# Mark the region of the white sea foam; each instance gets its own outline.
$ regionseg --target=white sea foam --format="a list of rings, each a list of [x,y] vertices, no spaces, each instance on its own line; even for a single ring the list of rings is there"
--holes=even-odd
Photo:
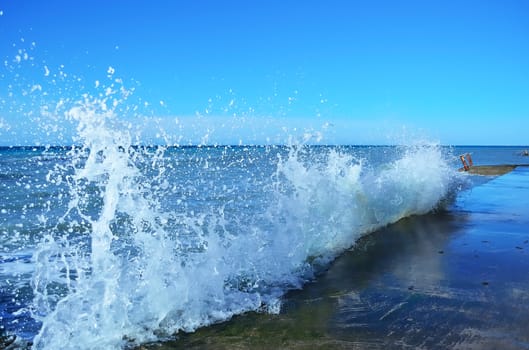
[[[109,92],[103,101],[86,99],[69,110],[68,116],[78,124],[78,143],[84,147],[71,150],[72,163],[61,175],[69,185],[71,198],[67,211],[57,225],[39,245],[34,256],[34,317],[42,322],[42,328],[34,340],[34,349],[112,348],[159,339],[179,331],[190,331],[249,310],[279,312],[282,295],[290,289],[300,287],[313,275],[315,265],[324,264],[349,247],[361,236],[406,216],[425,213],[435,208],[449,192],[453,174],[439,146],[425,144],[403,148],[399,159],[374,167],[348,153],[335,150],[314,155],[309,148],[300,146],[278,151],[271,177],[262,182],[252,179],[256,184],[251,190],[266,193],[261,210],[245,214],[244,209],[257,204],[249,201],[250,194],[236,193],[226,183],[216,184],[215,174],[222,175],[222,167],[252,167],[253,159],[245,154],[227,164],[223,164],[223,152],[216,158],[191,157],[205,173],[194,182],[182,184],[168,184],[167,175],[171,170],[179,171],[185,161],[176,159],[163,148],[147,149],[132,147],[134,136],[116,119],[114,92]],[[202,186],[209,186],[217,192],[210,198]],[[194,201],[193,195],[202,195],[202,201]],[[244,174],[231,181],[243,181]]]

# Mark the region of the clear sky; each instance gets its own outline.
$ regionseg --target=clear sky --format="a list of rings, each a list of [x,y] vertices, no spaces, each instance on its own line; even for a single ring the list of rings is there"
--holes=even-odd
[[[141,124],[146,129],[162,128],[171,139],[183,142],[238,143],[284,142],[287,135],[312,134],[320,143],[363,144],[384,144],[397,142],[399,138],[425,137],[443,144],[495,144],[529,145],[529,0],[476,1],[407,1],[291,1],[213,1],[199,0],[177,1],[0,0],[0,145],[68,142],[75,129],[48,114],[61,98],[78,99],[84,93],[95,95],[118,77],[134,94],[128,103],[142,108],[128,108],[121,117]],[[57,141],[56,129],[61,129],[61,140]]]

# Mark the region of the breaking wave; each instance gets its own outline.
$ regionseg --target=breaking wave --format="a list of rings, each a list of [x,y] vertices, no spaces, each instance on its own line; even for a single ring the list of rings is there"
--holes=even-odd
[[[180,331],[191,331],[248,311],[279,312],[283,295],[289,290],[302,287],[323,266],[354,244],[359,237],[407,216],[426,213],[436,208],[453,189],[455,175],[441,146],[425,144],[396,148],[392,156],[376,161],[359,155],[354,148],[296,146],[284,147],[136,147],[131,130],[119,122],[115,112],[106,102],[87,99],[68,111],[68,118],[77,125],[77,145],[68,152],[68,160],[48,174],[48,182],[65,188],[68,195],[63,212],[42,238],[33,256],[35,271],[33,275],[33,317],[43,324],[34,341],[34,349],[122,347],[165,338]]]

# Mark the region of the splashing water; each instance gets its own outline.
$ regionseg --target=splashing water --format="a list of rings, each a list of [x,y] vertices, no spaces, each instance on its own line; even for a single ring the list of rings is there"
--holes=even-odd
[[[279,312],[281,296],[290,289],[299,288],[312,277],[318,265],[324,265],[353,244],[361,236],[406,216],[425,213],[435,208],[450,191],[454,176],[440,148],[434,144],[403,148],[392,160],[373,165],[346,149],[303,147],[220,147],[174,148],[133,146],[131,131],[120,123],[113,108],[106,105],[110,100],[97,101],[86,98],[83,102],[70,109],[67,116],[78,124],[78,145],[68,152],[69,162],[48,175],[49,181],[67,184],[69,199],[65,212],[39,243],[34,254],[35,270],[32,283],[34,292],[33,315],[43,325],[34,340],[34,349],[121,347],[165,338],[179,331],[189,331],[252,310]]]
[[[298,145],[284,147],[142,147],[141,128],[123,121],[123,115],[131,111],[121,107],[132,92],[119,87],[121,80],[114,78],[114,69],[109,69],[110,86],[95,84],[102,92],[95,99],[85,94],[75,103],[82,89],[71,99],[60,98],[55,107],[44,104],[37,98],[42,87],[29,90],[36,99],[29,109],[39,105],[43,129],[63,141],[70,125],[77,125],[76,145],[67,150],[46,148],[41,155],[22,155],[23,166],[14,166],[15,171],[24,171],[24,180],[16,180],[18,173],[6,176],[6,191],[15,193],[13,207],[5,207],[1,223],[9,228],[0,233],[5,255],[0,266],[1,283],[17,280],[17,316],[29,312],[38,323],[31,334],[34,349],[71,349],[118,348],[166,338],[180,331],[191,331],[247,311],[280,312],[282,295],[289,290],[302,287],[317,271],[354,243],[361,236],[409,215],[425,213],[435,208],[453,189],[454,175],[440,146],[427,144],[397,148],[314,147]],[[0,127],[7,129],[6,122],[0,119]],[[23,223],[16,223],[18,211]],[[26,291],[30,279],[32,293]],[[51,75],[45,65],[45,76]],[[16,266],[16,272],[5,272]],[[65,73],[56,78],[66,79]]]

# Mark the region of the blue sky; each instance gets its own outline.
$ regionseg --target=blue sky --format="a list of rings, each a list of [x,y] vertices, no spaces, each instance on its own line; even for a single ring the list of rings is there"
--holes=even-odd
[[[146,139],[162,128],[169,142],[248,143],[285,142],[288,136],[312,135],[315,142],[350,144],[384,144],[397,142],[404,138],[426,138],[446,144],[529,144],[529,1],[284,1],[132,1],[0,0],[0,57],[3,63],[0,69],[0,144],[69,143],[76,128],[46,112],[61,99],[79,100],[84,92],[95,96],[118,77],[127,88],[134,88],[133,96],[120,111],[122,119],[141,124]],[[109,66],[115,71],[109,79]]]

